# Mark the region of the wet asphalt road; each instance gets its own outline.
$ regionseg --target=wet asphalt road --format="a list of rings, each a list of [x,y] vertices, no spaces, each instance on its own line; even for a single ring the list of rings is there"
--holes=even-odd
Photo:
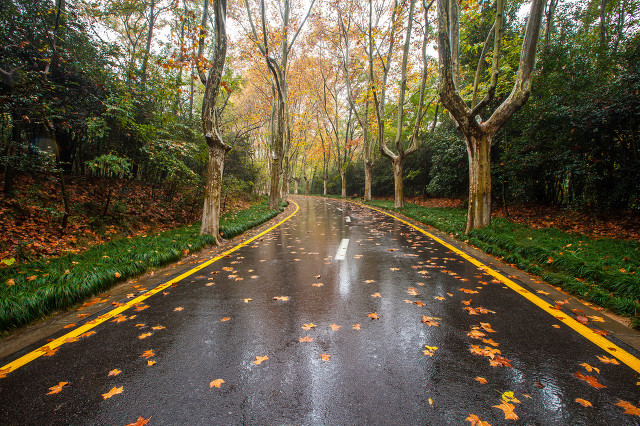
[[[97,332],[61,346],[53,356],[42,356],[0,379],[0,424],[67,424],[124,425],[150,416],[149,425],[222,424],[463,424],[474,416],[491,424],[534,424],[609,425],[640,424],[640,417],[620,400],[637,407],[640,399],[640,374],[623,363],[603,362],[599,357],[610,355],[573,330],[442,245],[383,214],[345,202],[312,198],[295,198],[301,208],[295,216],[271,232],[141,303],[91,330]],[[1,361],[1,366],[47,343],[42,341]],[[349,239],[344,260],[335,260],[342,239]],[[104,400],[103,394],[122,386],[122,392]],[[58,393],[46,394],[61,382],[69,382]],[[220,388],[210,385],[219,378]],[[637,358],[638,353],[622,345]],[[78,322],[92,321],[95,315]]]

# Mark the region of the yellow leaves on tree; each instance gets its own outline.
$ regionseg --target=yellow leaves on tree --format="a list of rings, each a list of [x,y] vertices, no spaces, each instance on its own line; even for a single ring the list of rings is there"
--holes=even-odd
[[[59,384],[51,387],[48,389],[51,391],[46,394],[48,395],[55,394],[60,392],[64,386],[65,386],[70,383],[68,382],[59,382]]]
[[[123,387],[113,387],[110,391],[104,394],[102,394],[103,399],[108,399],[115,395],[120,394],[123,392]]]

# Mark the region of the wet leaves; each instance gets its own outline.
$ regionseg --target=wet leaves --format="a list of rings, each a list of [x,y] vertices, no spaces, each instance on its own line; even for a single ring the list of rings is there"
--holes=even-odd
[[[223,383],[226,381],[220,378],[218,379],[216,379],[210,382],[209,386],[211,387],[209,388],[217,387],[215,388],[220,388]]]
[[[309,330],[313,328],[317,327],[316,324],[310,323],[306,324],[303,324],[303,326],[301,328],[308,331]]]
[[[269,357],[265,355],[263,356],[256,356],[256,359],[253,361],[251,362],[254,363],[255,365],[259,365],[263,362],[269,359]]]
[[[640,408],[635,406],[629,402],[623,400],[619,400],[618,402],[613,405],[615,405],[621,407],[625,409],[624,414],[639,416],[640,416]]]
[[[373,320],[379,319],[381,317],[376,313],[375,312],[367,314],[367,316]]]
[[[103,399],[105,400],[110,398],[114,396],[114,395],[121,394],[123,391],[123,387],[113,387],[110,391],[104,394],[102,394]]]
[[[491,426],[491,424],[485,421],[482,421],[481,418],[474,414],[469,414],[469,416],[464,420],[471,423],[471,426]]]
[[[483,377],[479,377],[479,376],[474,379],[474,380],[478,381],[480,384],[484,384],[488,383],[487,379]]]
[[[498,408],[504,412],[505,418],[507,420],[517,420],[518,418],[514,411],[515,407],[515,405],[508,402],[502,401],[501,404],[493,406],[494,408]]]
[[[118,369],[114,369],[110,371],[109,370],[108,376],[115,376],[119,375],[122,371]]]
[[[276,296],[272,298],[274,299],[272,300],[281,301],[288,301],[290,297],[288,296]]]
[[[63,388],[64,387],[70,383],[68,382],[59,382],[59,384],[51,387],[49,388],[49,392],[46,394],[49,395],[59,393]]]
[[[610,358],[606,356],[597,356],[598,359],[602,362],[608,364],[618,365],[620,364],[618,360],[614,358]]]
[[[584,399],[580,398],[576,398],[575,401],[576,402],[580,404],[584,407],[593,407],[592,403]]]
[[[320,354],[322,361],[326,362],[330,361],[332,355],[325,353]]]
[[[355,324],[351,327],[355,330],[360,330],[361,328],[361,324],[357,323]]]
[[[582,372],[577,372],[575,373],[574,374],[574,378],[575,377],[586,382],[593,387],[598,389],[602,388],[606,388],[607,386],[602,384],[598,382],[597,378],[594,376],[586,376],[581,373]]]
[[[148,350],[144,352],[143,353],[140,357],[146,358],[147,359],[152,357],[156,355],[155,354],[153,350]]]
[[[436,321],[435,320],[440,318],[435,318],[423,315],[421,318],[421,322],[424,324],[428,325],[429,327],[438,326],[439,326],[439,323]]]
[[[435,351],[439,348],[434,346],[429,346],[425,345],[425,350],[423,350],[424,355],[427,356],[433,357],[435,353]]]
[[[141,416],[140,415],[134,423],[130,423],[124,426],[143,426],[147,424],[151,418],[152,417],[150,417],[146,419],[143,417]]]

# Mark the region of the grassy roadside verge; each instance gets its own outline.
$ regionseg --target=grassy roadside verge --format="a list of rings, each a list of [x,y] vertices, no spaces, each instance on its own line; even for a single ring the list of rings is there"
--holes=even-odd
[[[401,213],[415,220],[432,226],[507,262],[515,265],[520,269],[543,278],[547,282],[586,300],[611,310],[617,314],[630,317],[634,328],[640,328],[640,242],[631,240],[597,239],[578,234],[567,233],[554,228],[535,229],[500,218],[492,217],[492,226],[471,232],[468,236],[464,234],[467,213],[465,209],[423,207],[407,203],[404,208],[394,209],[392,201],[374,200],[370,205]]]
[[[120,239],[96,246],[81,254],[72,254],[57,258],[0,269],[0,333],[22,325],[49,314],[55,310],[65,309],[82,300],[107,289],[116,283],[138,275],[152,268],[163,266],[213,243],[213,237],[199,235],[200,224],[197,223],[172,230],[142,237]],[[220,229],[224,238],[230,239],[276,216],[280,211],[267,209],[267,203],[260,203],[243,210],[224,215],[221,219]]]

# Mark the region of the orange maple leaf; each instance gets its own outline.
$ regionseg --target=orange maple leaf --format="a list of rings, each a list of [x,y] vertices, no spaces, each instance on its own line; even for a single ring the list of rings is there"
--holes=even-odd
[[[485,323],[481,322],[480,325],[484,330],[488,332],[495,333],[495,330],[492,329],[490,323]]]
[[[469,414],[469,415],[465,420],[470,422],[472,426],[491,426],[490,423],[481,420],[481,418],[474,414]]]
[[[461,288],[458,290],[469,294],[479,293],[478,292],[478,291],[462,288]]]
[[[584,399],[580,398],[576,398],[575,401],[576,402],[580,404],[585,407],[593,407],[592,403]]]
[[[44,355],[42,356],[47,356],[47,357],[51,356],[55,354],[59,348],[59,347],[52,349],[50,347],[46,346],[41,349],[44,351]]]
[[[125,425],[126,426],[142,426],[146,425],[149,421],[151,417],[150,417],[146,419],[141,416],[139,416],[135,422]]]
[[[330,359],[332,355],[326,353],[322,353],[321,356],[322,361],[330,361]]]
[[[145,304],[138,306],[133,310],[137,311],[141,311],[146,309],[150,306],[148,305]]]
[[[619,400],[619,402],[614,404],[614,405],[619,406],[625,409],[624,414],[634,415],[636,416],[640,416],[640,408],[635,406],[629,402],[623,400]]]
[[[418,295],[418,293],[416,289],[412,287],[410,287],[407,289],[407,293],[410,295],[414,296]]]
[[[600,371],[598,368],[594,367],[593,367],[587,363],[583,363],[579,365],[582,366],[589,372],[596,371],[599,375]]]
[[[508,367],[513,368],[511,364],[510,365],[510,360],[500,355],[495,355],[495,357],[491,359],[490,360],[490,365],[495,367],[498,366],[504,366]]]
[[[370,313],[366,315],[372,319],[372,320],[377,319],[379,319],[380,318],[378,314],[374,312],[375,313]]]
[[[371,297],[376,298],[381,298],[381,293],[377,292],[375,294],[374,292],[371,296]]]
[[[361,325],[358,323],[355,324],[351,327],[356,330],[360,330],[361,329]]]
[[[597,357],[601,362],[609,364],[619,365],[619,361],[618,360],[614,358],[610,358],[606,356],[597,356]]]
[[[486,378],[480,377],[479,376],[474,379],[480,383],[481,384],[485,384],[489,382],[485,379]]]
[[[219,321],[224,322],[228,321],[232,318],[229,317],[225,317],[223,318]]]
[[[123,391],[123,387],[113,387],[108,393],[102,394],[103,399],[108,399],[117,394],[121,394]]]
[[[473,338],[476,339],[480,339],[487,336],[486,333],[483,332],[477,329],[473,329],[467,333],[468,336]]]
[[[166,328],[166,327],[160,325],[152,327],[152,330],[162,330]]]
[[[421,318],[421,322],[431,327],[432,326],[439,326],[439,322],[435,321],[434,322],[435,318],[426,316],[423,315]]]
[[[156,364],[156,360],[148,360],[147,363],[148,366],[152,366]]]
[[[309,330],[316,327],[316,325],[312,323],[307,323],[309,324],[303,324],[303,326],[301,328],[305,330]]]
[[[313,283],[312,286],[317,287],[321,287],[325,285],[322,283]]]
[[[574,376],[580,379],[585,381],[593,387],[596,388],[605,388],[608,386],[600,384],[595,376],[586,376],[579,372],[575,372],[577,373],[574,373]]]
[[[68,384],[70,383],[68,382],[59,382],[59,384],[55,386],[53,386],[49,388],[50,392],[47,393],[47,395],[59,393],[62,389],[62,388]]]
[[[308,336],[304,336],[304,337],[299,338],[299,342],[312,342],[314,339],[312,337]]]
[[[435,296],[434,299],[438,300],[442,301],[440,300],[445,300],[445,298],[441,296]]]
[[[414,301],[414,304],[418,306],[418,307],[422,307],[425,306],[425,303],[424,303],[420,301]]]
[[[153,350],[148,350],[144,352],[143,353],[140,357],[149,358],[155,356],[155,354]]]
[[[181,311],[185,308],[181,307],[178,307],[174,308],[174,311]]]
[[[118,369],[115,369],[111,370],[108,374],[108,376],[116,376],[122,372],[122,371]]]
[[[509,419],[516,420],[518,419],[518,416],[514,413],[515,405],[507,402],[501,401],[503,402],[499,405],[493,406],[494,408],[498,408],[502,410],[503,411],[505,415],[505,419]]]
[[[220,378],[221,379],[216,379],[210,382],[210,388],[214,387],[219,388],[220,388],[223,383],[225,383],[225,381],[224,380]]]
[[[152,333],[150,332],[146,333],[144,333],[138,336],[139,340],[140,338],[141,340],[146,338],[152,335]]]
[[[252,361],[254,364],[258,365],[265,361],[269,359],[269,357],[265,355],[266,356],[256,356],[256,360]]]
[[[66,325],[63,327],[65,329],[75,327],[76,325],[75,323],[71,323]]]
[[[471,304],[472,300],[473,299],[468,299],[470,300],[464,300],[460,302],[468,306]]]
[[[331,324],[330,326],[333,331],[336,331],[340,329],[341,327],[341,326],[334,323],[335,324]]]

